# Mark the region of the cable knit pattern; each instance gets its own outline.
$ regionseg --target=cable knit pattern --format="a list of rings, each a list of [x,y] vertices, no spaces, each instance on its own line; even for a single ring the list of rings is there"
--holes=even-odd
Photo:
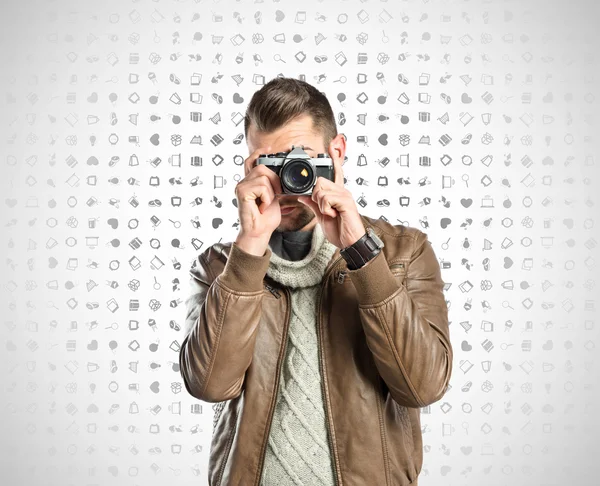
[[[290,261],[272,253],[267,274],[275,280],[291,289],[291,310],[288,343],[280,380],[280,386],[267,446],[261,486],[310,486],[314,485],[327,486],[335,484],[332,458],[328,440],[324,403],[322,394],[316,321],[317,315],[316,302],[325,269],[336,249],[324,236],[319,224],[314,227],[311,248],[305,259]]]

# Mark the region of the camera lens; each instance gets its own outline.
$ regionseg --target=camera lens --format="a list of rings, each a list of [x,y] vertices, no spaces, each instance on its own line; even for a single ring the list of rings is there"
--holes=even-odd
[[[314,184],[314,171],[312,165],[304,160],[300,159],[295,159],[285,164],[280,175],[282,183],[290,193],[303,193]]]

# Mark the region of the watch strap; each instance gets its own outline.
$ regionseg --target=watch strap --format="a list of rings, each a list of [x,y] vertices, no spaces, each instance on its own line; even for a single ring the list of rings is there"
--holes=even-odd
[[[353,244],[341,250],[340,253],[347,263],[349,270],[355,270],[361,267],[376,256],[381,250],[383,243],[370,227],[369,227],[363,236]]]

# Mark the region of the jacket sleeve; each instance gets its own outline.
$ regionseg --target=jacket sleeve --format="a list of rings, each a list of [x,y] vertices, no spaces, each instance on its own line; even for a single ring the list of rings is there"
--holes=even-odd
[[[389,268],[383,251],[359,269],[347,271],[358,292],[359,311],[368,346],[372,352],[380,375],[387,385],[393,399],[401,405],[414,408],[423,407],[439,400],[444,395],[451,376],[453,353],[449,337],[448,310],[444,295],[440,266],[425,232],[418,231],[413,241],[413,250],[404,282],[400,284]]]
[[[263,256],[256,256],[241,250],[234,241],[222,273],[214,276],[208,260],[211,248],[206,249],[195,261],[189,273],[190,294],[186,299],[185,337],[179,352],[180,372],[187,390],[192,396],[207,402],[219,402],[237,397],[241,393],[246,371],[251,364],[260,317],[263,292],[263,279],[268,267],[271,252],[268,248]]]

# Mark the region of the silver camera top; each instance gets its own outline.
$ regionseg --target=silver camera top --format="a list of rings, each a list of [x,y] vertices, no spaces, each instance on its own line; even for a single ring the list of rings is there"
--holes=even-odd
[[[300,145],[298,146],[292,145],[292,149],[288,152],[281,152],[269,154],[260,154],[259,158],[266,157],[270,158],[269,164],[274,166],[278,165],[282,165],[286,159],[296,158],[305,159],[309,159],[313,158],[304,150],[304,145]],[[321,153],[316,156],[320,159],[325,158],[331,158],[326,154]]]

